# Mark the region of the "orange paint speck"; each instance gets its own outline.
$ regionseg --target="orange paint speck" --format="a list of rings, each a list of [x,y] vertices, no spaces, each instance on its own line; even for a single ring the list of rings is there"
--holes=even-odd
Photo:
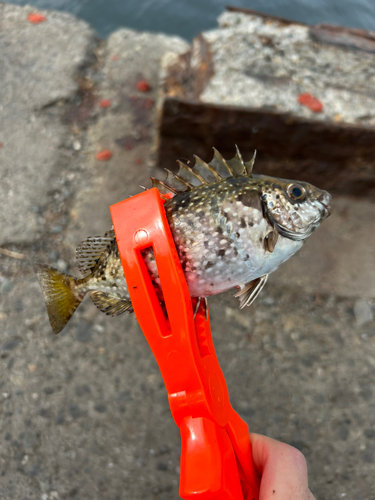
[[[117,55],[115,55],[111,57],[112,62],[113,61],[117,61],[119,58],[119,56]]]
[[[112,158],[112,153],[110,150],[106,149],[101,151],[96,154],[96,159],[102,161],[107,161]]]
[[[100,108],[107,108],[111,107],[111,101],[109,99],[105,99],[101,101],[99,105]]]
[[[323,108],[323,104],[315,97],[308,93],[302,93],[304,94],[300,94],[298,98],[298,102],[302,105],[308,108],[312,111],[316,113],[322,112]]]
[[[137,90],[142,92],[146,92],[150,91],[151,87],[149,83],[145,80],[139,80],[136,85]]]
[[[27,20],[30,22],[34,24],[38,24],[42,22],[46,21],[47,18],[43,15],[38,13],[30,13],[29,15],[28,13]]]
[[[143,162],[142,158],[136,158],[135,160],[135,164],[139,165],[143,163]]]

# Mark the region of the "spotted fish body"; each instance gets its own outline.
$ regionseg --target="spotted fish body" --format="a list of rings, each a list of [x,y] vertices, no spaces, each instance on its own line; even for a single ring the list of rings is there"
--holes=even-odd
[[[243,286],[253,280],[273,271],[301,247],[303,243],[281,238],[273,253],[269,252],[264,242],[267,235],[273,228],[263,214],[262,203],[258,192],[246,177],[219,182],[207,189],[203,186],[196,189],[192,195],[184,195],[182,203],[177,197],[166,205],[166,212],[177,248],[190,292],[192,297],[208,297],[237,286]]]
[[[153,178],[153,183],[162,194],[171,193],[175,196],[164,204],[166,214],[189,289],[191,297],[208,297],[237,286],[241,307],[251,304],[263,287],[269,275],[301,248],[304,242],[330,213],[330,194],[304,182],[297,182],[252,174],[254,159],[245,164],[238,150],[233,160],[225,161],[216,150],[213,159],[208,165],[196,157],[194,168],[181,163],[178,174],[169,173],[165,182]],[[132,308],[113,230],[100,237],[89,238],[77,248],[77,259],[84,278],[78,279],[60,273],[42,264],[37,271],[45,297],[52,327],[56,334],[63,328],[84,296],[88,292],[96,305],[104,312],[111,315],[117,315]],[[160,299],[162,300],[159,277],[152,249],[145,249],[143,256]],[[65,310],[62,306],[61,297],[67,302]],[[61,281],[65,281],[65,292],[62,291]],[[60,299],[59,308],[55,307]]]

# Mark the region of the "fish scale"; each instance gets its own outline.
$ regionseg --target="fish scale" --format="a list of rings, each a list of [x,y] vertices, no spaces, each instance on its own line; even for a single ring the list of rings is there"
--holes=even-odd
[[[230,183],[224,181],[213,183],[208,190],[204,185],[196,189],[189,202],[185,202],[181,205],[179,199],[173,199],[166,204],[166,213],[191,295],[207,297],[219,293],[239,284],[246,272],[248,278],[254,267],[250,255],[251,251],[246,244],[248,228],[253,232],[252,238],[263,238],[268,230],[268,224],[263,218],[262,211],[259,200],[259,206],[249,207],[243,201],[250,205],[246,192],[251,188],[243,184],[242,179],[235,179]],[[192,244],[199,234],[199,239]]]
[[[165,182],[152,177],[153,185],[163,194],[171,192],[174,196],[165,203],[165,211],[191,297],[209,297],[235,287],[239,289],[236,295],[240,301],[240,307],[250,305],[261,291],[269,275],[294,254],[311,234],[330,213],[330,194],[304,182],[279,179],[252,173],[255,156],[245,164],[238,149],[235,157],[227,161],[214,149],[214,159],[208,164],[196,156],[194,167],[180,162],[177,174],[168,171]],[[96,306],[108,315],[116,316],[126,311],[133,312],[113,229],[101,237],[90,237],[77,248],[79,267],[84,276],[80,279],[65,275],[45,265],[37,265],[37,273],[45,297],[51,324],[55,334],[62,330],[85,294],[89,293]],[[160,301],[163,297],[154,254],[151,248],[141,252]]]

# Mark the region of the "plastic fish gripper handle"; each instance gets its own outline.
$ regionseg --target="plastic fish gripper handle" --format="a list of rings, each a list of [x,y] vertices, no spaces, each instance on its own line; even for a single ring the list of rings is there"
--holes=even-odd
[[[182,446],[179,496],[185,499],[246,500],[259,500],[259,479],[253,463],[248,427],[230,405],[226,382],[218,362],[212,340],[209,317],[205,315],[201,306],[194,320],[192,302],[163,206],[164,201],[156,188],[154,188],[110,207],[117,242],[127,284],[135,314],[157,361],[168,393],[170,407],[174,420],[180,429]],[[161,307],[141,253],[147,248],[153,248],[167,313]]]

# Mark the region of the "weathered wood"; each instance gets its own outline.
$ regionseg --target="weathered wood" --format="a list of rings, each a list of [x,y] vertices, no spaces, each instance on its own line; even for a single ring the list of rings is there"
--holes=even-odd
[[[257,149],[257,158],[254,171],[269,175],[305,180],[336,193],[363,196],[375,196],[375,128],[304,119],[287,114],[255,109],[229,107],[166,97],[161,112],[159,146],[157,162],[158,166],[176,170],[176,158],[191,158],[194,153],[206,161],[212,158],[212,147],[216,147],[227,159],[235,155],[234,143],[238,145],[245,159],[249,159],[253,153],[253,149]]]

